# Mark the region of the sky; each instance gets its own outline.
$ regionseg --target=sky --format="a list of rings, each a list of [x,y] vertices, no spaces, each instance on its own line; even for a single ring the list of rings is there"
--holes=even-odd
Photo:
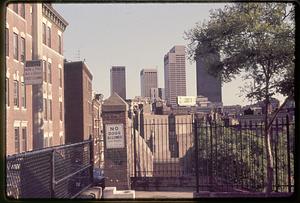
[[[184,32],[189,30],[195,26],[197,22],[209,21],[209,10],[214,9],[223,8],[225,4],[217,3],[203,3],[151,4],[53,4],[54,8],[60,13],[69,24],[64,33],[64,55],[66,59],[72,61],[85,60],[85,61],[93,75],[93,90],[104,95],[104,99],[110,97],[110,70],[111,66],[118,65],[126,66],[126,78],[127,98],[133,98],[140,95],[140,70],[144,68],[157,68],[158,72],[158,87],[164,87],[164,64],[163,59],[165,54],[175,45],[187,45],[189,41],[184,38]],[[222,89],[222,99],[224,105],[232,105],[236,104],[245,105],[250,103],[240,94],[239,87],[243,86],[243,80],[239,78],[229,83],[223,84]],[[186,66],[187,96],[196,96],[196,64],[186,59]]]

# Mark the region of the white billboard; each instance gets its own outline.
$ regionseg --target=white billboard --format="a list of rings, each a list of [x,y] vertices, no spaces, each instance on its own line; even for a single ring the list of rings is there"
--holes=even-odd
[[[42,84],[43,80],[43,61],[41,60],[33,60],[31,61],[27,61],[25,62],[24,71],[24,82],[27,86],[28,85]]]
[[[178,96],[177,98],[177,102],[179,106],[195,106],[196,104],[196,97],[194,96]]]
[[[123,124],[107,124],[105,125],[106,139],[106,148],[108,149],[119,148],[123,148],[125,147],[124,138],[124,131]]]

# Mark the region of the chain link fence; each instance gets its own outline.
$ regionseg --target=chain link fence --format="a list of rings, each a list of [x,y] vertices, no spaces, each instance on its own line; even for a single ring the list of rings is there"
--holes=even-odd
[[[24,198],[74,198],[81,192],[92,184],[93,172],[92,150],[93,152],[92,143],[93,145],[92,139],[79,143],[55,147],[8,156],[6,159],[6,193],[9,198],[17,199]]]

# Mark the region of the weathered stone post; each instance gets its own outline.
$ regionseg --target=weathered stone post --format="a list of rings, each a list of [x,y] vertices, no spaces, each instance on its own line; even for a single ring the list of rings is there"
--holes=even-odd
[[[104,171],[106,179],[105,185],[108,187],[116,187],[122,190],[130,189],[130,164],[128,160],[130,160],[129,149],[130,151],[130,138],[129,140],[130,131],[128,119],[128,106],[126,102],[118,95],[115,93],[103,102],[102,115],[104,131]]]

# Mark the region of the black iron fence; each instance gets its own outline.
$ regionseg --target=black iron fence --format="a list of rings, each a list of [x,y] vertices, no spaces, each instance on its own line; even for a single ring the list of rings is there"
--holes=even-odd
[[[81,192],[92,184],[93,172],[93,141],[91,140],[86,141],[74,144],[53,147],[35,151],[27,152],[6,157],[6,193],[9,198],[19,199],[20,198],[74,198]]]
[[[213,122],[196,122],[197,130],[198,150],[197,148],[198,170],[199,182],[197,185],[197,190],[201,190],[201,187],[205,187],[211,191],[238,191],[263,192],[267,181],[267,153],[265,145],[264,126],[262,123],[250,122],[232,126],[225,126],[219,123]],[[289,116],[285,118],[277,119],[271,128],[271,146],[274,166],[273,167],[274,172],[273,189],[274,192],[294,192],[294,156],[295,142],[294,123],[289,123]]]
[[[250,122],[240,123],[237,125],[230,125],[221,121],[215,122],[210,122],[199,119],[195,119],[190,115],[185,116],[179,116],[167,117],[164,119],[154,117],[150,119],[144,118],[144,122],[142,126],[134,125],[135,132],[132,139],[133,144],[132,147],[134,164],[134,168],[131,177],[134,189],[163,190],[176,190],[175,187],[185,190],[199,191],[228,192],[237,192],[241,191],[254,192],[263,192],[267,181],[267,156],[265,144],[264,127],[263,123]],[[294,123],[291,123],[288,116],[284,118],[276,119],[271,128],[271,145],[273,157],[274,168],[273,192],[294,192],[294,158],[295,142]],[[150,157],[141,155],[147,151],[150,152]],[[141,138],[145,144],[141,144]]]

